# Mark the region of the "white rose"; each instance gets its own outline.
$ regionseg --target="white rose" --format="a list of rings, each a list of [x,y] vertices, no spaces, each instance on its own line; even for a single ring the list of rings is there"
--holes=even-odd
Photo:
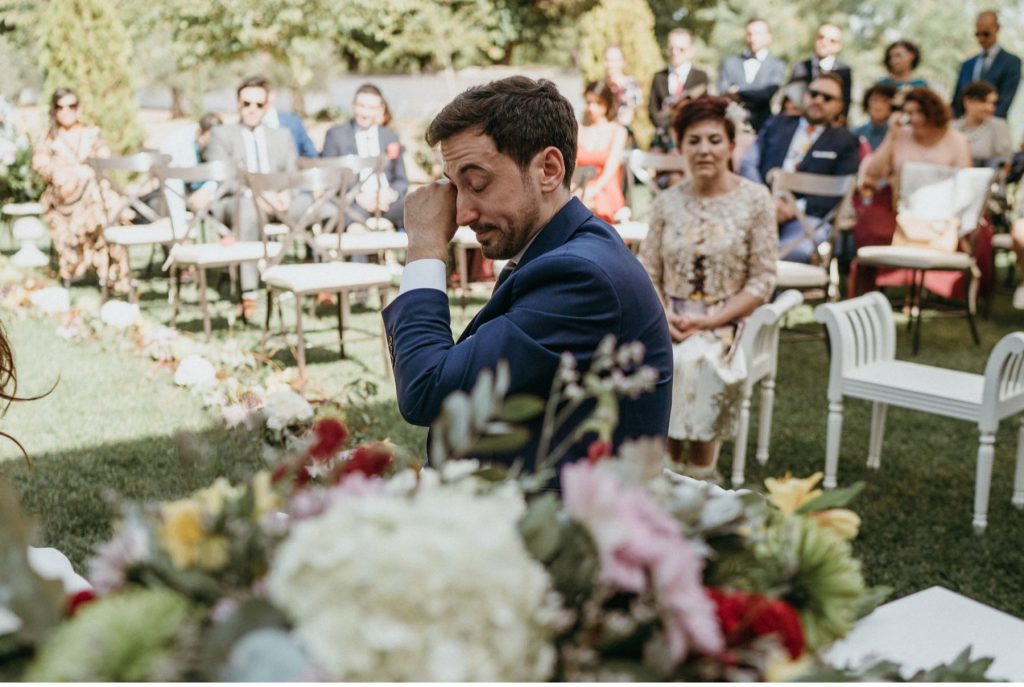
[[[176,384],[181,386],[202,388],[212,385],[216,379],[216,372],[212,364],[202,356],[196,355],[190,355],[181,361],[175,373],[174,380]]]

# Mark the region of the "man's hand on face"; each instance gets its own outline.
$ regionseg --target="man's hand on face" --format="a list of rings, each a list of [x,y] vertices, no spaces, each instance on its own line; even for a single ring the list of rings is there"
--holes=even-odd
[[[456,232],[456,188],[446,180],[439,180],[415,190],[406,197],[404,212],[404,222],[409,241],[407,261],[430,258],[446,261],[448,254],[448,245]]]

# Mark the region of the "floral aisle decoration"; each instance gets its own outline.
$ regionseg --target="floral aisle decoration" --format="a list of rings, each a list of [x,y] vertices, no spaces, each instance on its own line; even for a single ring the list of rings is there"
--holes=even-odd
[[[43,182],[31,165],[32,150],[29,138],[16,130],[9,118],[10,112],[0,105],[0,204],[33,202],[38,200],[43,190]]]
[[[0,639],[0,671],[20,656],[23,677],[54,680],[573,680],[761,680],[821,667],[820,652],[880,597],[866,586],[849,544],[851,515],[837,515],[858,490],[818,494],[814,478],[770,480],[767,494],[726,490],[665,472],[662,445],[650,439],[626,443],[614,457],[602,433],[614,425],[615,406],[607,400],[613,389],[643,388],[647,374],[638,372],[635,352],[624,354],[606,344],[600,363],[584,372],[561,369],[562,389],[574,384],[582,391],[555,396],[556,410],[507,394],[507,368],[484,376],[437,421],[432,466],[406,461],[387,443],[353,443],[347,427],[336,418],[321,418],[277,452],[267,469],[236,485],[221,480],[182,499],[156,504],[126,505],[112,539],[99,548],[88,570],[97,598],[49,615],[40,613]],[[536,474],[487,466],[467,457],[475,444],[521,440],[520,424],[534,412],[558,419],[562,407],[575,402],[590,409],[582,436],[594,438],[589,457],[575,463],[539,462],[541,474],[558,469],[563,492],[557,496]],[[16,588],[0,579],[0,601],[16,614],[53,606],[52,593],[20,568]],[[296,427],[308,413],[295,399],[280,398],[270,404],[274,425]],[[161,622],[138,622],[159,609]],[[102,627],[102,642],[87,631]],[[50,606],[26,602],[50,597]]]

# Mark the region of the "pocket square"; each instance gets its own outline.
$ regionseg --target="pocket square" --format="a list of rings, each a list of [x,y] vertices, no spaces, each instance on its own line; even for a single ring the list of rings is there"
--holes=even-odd
[[[837,159],[837,154],[835,151],[821,150],[811,150],[811,156],[815,158],[828,159]]]

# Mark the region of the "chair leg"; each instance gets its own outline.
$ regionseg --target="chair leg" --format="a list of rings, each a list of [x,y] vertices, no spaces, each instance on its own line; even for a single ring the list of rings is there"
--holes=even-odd
[[[172,310],[170,324],[171,328],[176,328],[176,320],[180,305],[180,292],[181,280],[180,269],[175,265],[171,267],[171,281],[169,285],[171,300],[172,298]]]
[[[824,488],[829,489],[834,488],[837,483],[836,479],[837,473],[843,418],[843,404],[841,399],[829,402],[829,409],[827,425],[826,454],[825,474],[823,484]]]
[[[987,526],[987,512],[994,455],[995,433],[982,431],[980,434],[977,460],[975,497],[972,524],[976,534],[982,534]]]
[[[210,341],[212,329],[207,298],[207,275],[205,269],[197,266],[199,298],[203,321],[204,332],[206,340]]]
[[[391,379],[393,376],[391,356],[387,339],[387,332],[381,320],[381,335],[382,347],[385,375],[386,379]],[[389,298],[389,291],[388,287],[379,287],[378,292],[381,312],[387,307]]]
[[[758,424],[758,440],[755,458],[760,464],[765,465],[769,459],[769,447],[772,424],[775,389],[775,376],[769,376],[761,382],[761,403]]]
[[[1019,509],[1024,509],[1024,416],[1022,416],[1019,423],[1018,440],[1012,504]]]
[[[967,319],[972,338],[975,345],[980,345],[980,340],[977,329],[975,317],[977,308],[978,280],[973,278],[971,271],[967,270],[965,276],[967,280]]]
[[[299,369],[299,377],[305,379],[305,347],[302,323],[302,312],[303,308],[301,296],[296,293],[295,295],[297,340],[297,358]]]
[[[349,295],[347,291],[339,291],[337,294],[337,312],[339,340],[339,355],[341,359],[345,359],[344,336],[344,331],[347,324],[346,306],[348,302]]]
[[[744,482],[744,475],[750,417],[751,397],[752,390],[745,385],[743,397],[741,403],[737,431],[735,438],[733,466],[731,479],[733,487],[740,487]]]
[[[917,280],[917,275],[920,275],[914,300],[915,305],[912,305],[912,317],[914,320],[914,326],[912,350],[913,355],[917,355],[919,351],[924,299],[924,282],[925,272],[921,271],[915,271],[912,275],[912,279]],[[914,317],[914,307],[916,307],[916,317]]]
[[[260,352],[266,354],[266,344],[270,337],[270,329],[275,298],[273,288],[268,285],[266,289],[267,293],[267,299],[264,331],[260,341]]]
[[[878,469],[880,465],[881,452],[884,439],[887,405],[876,401],[872,406],[872,415],[869,442],[869,449],[867,461],[867,466],[872,469]]]

